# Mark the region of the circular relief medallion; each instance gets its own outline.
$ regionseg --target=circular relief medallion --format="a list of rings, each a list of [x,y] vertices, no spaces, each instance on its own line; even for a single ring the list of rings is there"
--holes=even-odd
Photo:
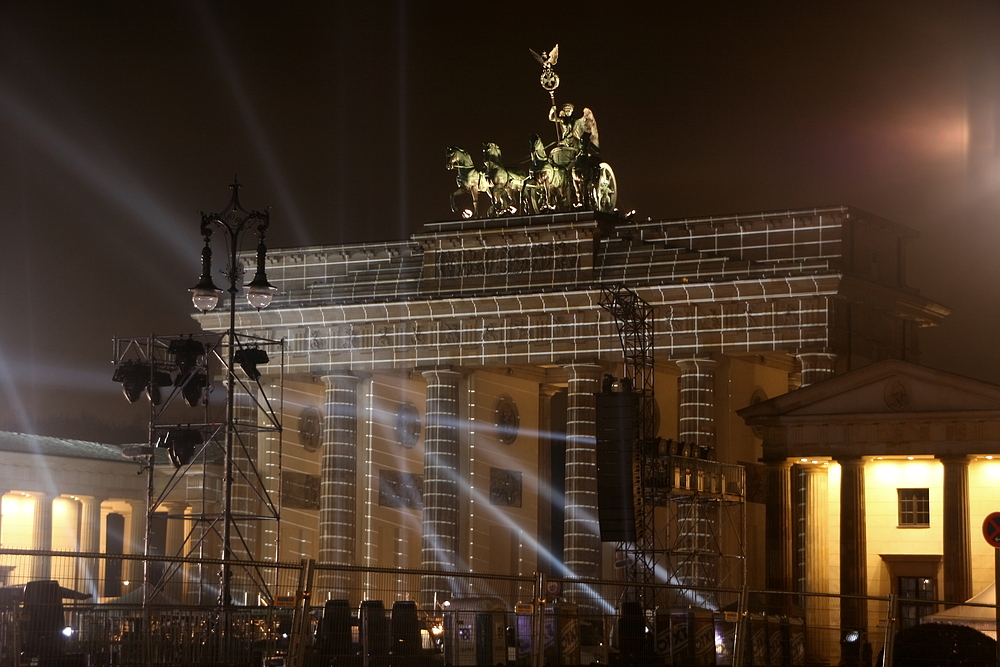
[[[902,381],[893,379],[886,384],[884,391],[884,399],[886,404],[891,410],[898,411],[906,410],[910,406],[911,398],[908,388]]]
[[[510,396],[501,396],[498,401],[495,410],[495,422],[498,438],[503,444],[512,444],[515,440],[518,434],[519,428],[519,414],[516,404]]]
[[[309,452],[315,452],[319,447],[321,442],[322,430],[321,412],[315,407],[306,407],[300,414],[298,420],[298,427],[301,443],[304,449]]]
[[[409,402],[403,402],[398,408],[396,414],[396,433],[397,441],[402,447],[411,448],[415,446],[419,440],[421,427],[420,415],[413,403]]]

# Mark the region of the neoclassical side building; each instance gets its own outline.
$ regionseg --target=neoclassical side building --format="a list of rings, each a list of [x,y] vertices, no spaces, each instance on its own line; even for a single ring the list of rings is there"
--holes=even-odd
[[[122,456],[121,446],[3,431],[0,436],[0,494],[2,510],[0,517],[0,547],[14,549],[121,554],[142,554],[146,530],[146,481],[136,474],[136,465]],[[40,556],[6,558],[0,572],[0,585],[21,584],[34,580],[58,579],[62,585],[93,595],[94,601],[120,596],[129,591],[126,582],[142,582],[142,561],[128,561],[113,572],[106,572],[103,561],[61,559],[55,565],[50,557]]]
[[[943,600],[952,604],[967,600],[994,581],[994,550],[980,534],[984,519],[997,509],[995,490],[1000,474],[1000,387],[897,360],[885,360],[738,411],[748,424],[763,432],[763,459],[772,470],[772,503],[767,529],[781,547],[770,554],[775,589],[862,596],[895,594],[901,599],[900,618],[905,626],[934,611],[936,606],[919,600]],[[812,609],[815,623],[869,631],[876,613],[859,597],[841,599],[839,618],[822,618],[822,609]]]
[[[918,361],[918,329],[938,324],[948,311],[906,284],[906,245],[915,235],[903,226],[853,208],[837,206],[754,214],[639,222],[591,212],[438,222],[401,241],[286,249],[269,252],[266,272],[278,291],[269,309],[238,312],[239,329],[286,343],[283,390],[284,442],[281,558],[316,557],[320,562],[522,574],[539,571],[613,577],[612,545],[601,543],[597,509],[594,404],[604,374],[621,375],[623,357],[615,321],[599,304],[602,286],[623,283],[651,305],[654,314],[655,394],[660,436],[706,448],[716,460],[754,469],[766,465],[766,495],[745,497],[747,583],[754,587],[793,588],[787,526],[791,487],[790,453],[776,454],[735,411],[883,360]],[[229,323],[224,312],[196,315],[205,331],[224,331]]]

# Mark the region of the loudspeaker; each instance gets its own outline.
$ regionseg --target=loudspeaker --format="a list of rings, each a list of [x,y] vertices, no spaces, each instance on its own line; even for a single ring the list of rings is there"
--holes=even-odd
[[[636,538],[636,522],[634,496],[634,458],[639,426],[638,422],[639,394],[631,392],[617,392],[596,394],[596,434],[598,513],[601,541],[618,542],[634,542]]]

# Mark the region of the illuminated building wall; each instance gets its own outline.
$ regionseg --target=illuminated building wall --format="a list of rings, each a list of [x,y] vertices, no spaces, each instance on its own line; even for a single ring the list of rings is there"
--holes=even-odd
[[[833,592],[875,596],[895,595],[902,599],[900,617],[904,626],[942,608],[918,600],[943,600],[953,605],[965,601],[993,582],[993,550],[981,535],[982,522],[995,508],[995,484],[1000,475],[1000,461],[994,460],[1000,450],[1000,387],[897,360],[886,360],[739,410],[739,414],[761,436],[764,462],[788,469],[788,502],[774,507],[765,520],[768,537],[784,534],[796,550],[779,556],[772,573],[790,578],[789,589],[818,594]],[[841,599],[837,616],[815,599],[805,609],[810,624],[839,623],[839,627],[874,633],[885,609]]]
[[[4,432],[0,438],[0,547],[62,551],[109,552],[108,515],[119,517],[123,528],[121,540],[124,553],[144,553],[146,477],[136,474],[136,465],[124,458],[119,447],[88,442]],[[83,562],[72,573],[54,565],[49,557],[18,558],[14,567],[0,569],[0,585],[31,580],[57,578],[63,586],[94,595],[94,601],[107,597],[98,585],[103,574],[92,569],[91,561]],[[127,593],[134,581],[139,581],[136,568],[126,568],[116,580],[119,594]]]

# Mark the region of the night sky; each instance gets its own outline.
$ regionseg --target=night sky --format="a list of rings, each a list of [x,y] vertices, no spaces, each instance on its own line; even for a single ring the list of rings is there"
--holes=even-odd
[[[657,219],[837,204],[853,205],[911,227],[921,235],[910,247],[909,284],[954,310],[943,327],[922,334],[925,364],[1000,384],[998,240],[1000,236],[1000,10],[993,2],[688,2],[647,3],[393,2],[53,2],[2,0],[0,9],[0,256],[4,285],[0,326],[0,429],[109,441],[144,440],[145,404],[127,405],[112,378],[112,337],[195,331],[188,289],[199,279],[200,211],[218,211],[229,201],[229,185],[237,174],[246,208],[271,207],[270,247],[402,239],[432,221],[447,219],[454,174],[444,169],[444,147],[462,145],[478,157],[483,141],[499,142],[508,164],[525,159],[529,135],[551,136],[548,95],[538,85],[539,66],[529,53],[560,46],[558,100],[592,108],[600,128],[602,156],[617,172],[620,206]]]

